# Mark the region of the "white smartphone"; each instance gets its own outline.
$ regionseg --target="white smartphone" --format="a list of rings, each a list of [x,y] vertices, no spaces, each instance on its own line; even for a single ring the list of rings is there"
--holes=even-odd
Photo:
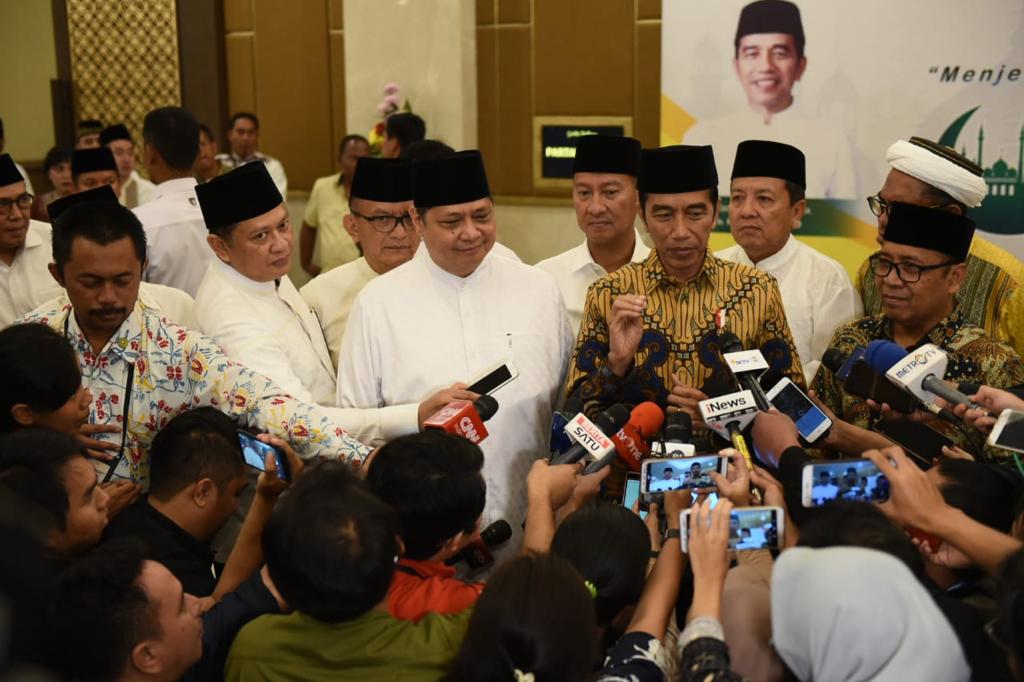
[[[989,445],[1019,453],[1024,453],[1024,412],[1010,409],[1006,409],[1001,412],[987,440]]]
[[[480,394],[492,394],[497,390],[518,377],[518,371],[510,360],[503,360],[498,363],[481,374],[471,382],[467,389],[469,391]]]
[[[882,502],[889,498],[890,487],[887,479],[872,461],[865,459],[850,459],[814,462],[806,464],[803,469],[802,478],[802,505],[809,508],[822,505],[834,499],[853,500],[871,502]]]
[[[783,378],[768,391],[766,396],[773,406],[794,421],[800,434],[807,443],[813,443],[827,432],[832,426],[831,420],[789,378]]]
[[[627,472],[625,480],[622,501],[622,506],[628,509],[632,509],[633,505],[637,503],[640,497],[640,478],[638,473],[634,472]],[[639,515],[641,519],[646,519],[648,513],[641,504],[639,510]]]
[[[730,523],[729,550],[740,551],[782,548],[784,541],[785,513],[781,507],[765,506],[737,508],[731,512]],[[680,530],[682,550],[685,554],[688,550],[688,537],[690,508],[680,512]]]
[[[678,458],[649,458],[642,461],[640,474],[641,494],[645,496],[683,489],[716,489],[709,472],[716,471],[724,476],[727,470],[729,458],[718,455],[705,455],[701,456]]]

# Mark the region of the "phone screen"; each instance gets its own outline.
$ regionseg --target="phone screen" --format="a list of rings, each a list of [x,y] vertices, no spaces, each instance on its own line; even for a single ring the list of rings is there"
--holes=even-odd
[[[1024,452],[1024,412],[1016,411],[1009,411],[1006,417],[1001,431],[996,438],[992,441],[992,445],[1003,448],[1020,452]]]
[[[660,493],[683,489],[715,488],[715,484],[710,475],[711,471],[720,471],[721,457],[717,455],[710,455],[679,459],[656,460],[652,459],[645,462],[646,478],[643,482],[643,492]]]
[[[513,379],[514,377],[508,364],[506,363],[490,372],[476,381],[465,390],[480,394],[489,394],[496,390]]]
[[[636,504],[640,496],[640,482],[639,475],[628,475],[626,479],[623,494],[622,505],[628,509],[632,509],[633,505]],[[646,519],[648,511],[640,510],[639,514],[641,519]]]
[[[942,446],[953,446],[953,441],[940,433],[922,424],[904,419],[896,419],[888,420],[884,419],[875,423],[870,429],[883,435],[902,447],[922,469],[931,468],[933,459],[943,457]]]
[[[731,515],[730,526],[729,548],[736,551],[775,548],[779,546],[779,526],[777,516],[777,510],[773,508],[749,508],[734,510]]]
[[[770,401],[773,406],[794,421],[801,436],[809,441],[822,424],[828,421],[828,417],[792,382],[786,381],[784,387]]]
[[[274,454],[278,476],[283,480],[288,480],[289,475],[286,462],[276,448],[259,440],[251,434],[238,430],[238,437],[242,448],[244,459],[246,464],[260,471],[266,471],[265,458],[267,454]]]
[[[829,501],[837,499],[873,502],[881,502],[889,499],[889,482],[871,460],[845,460],[847,461],[807,464],[804,469],[810,469],[810,498],[811,506],[819,506]]]

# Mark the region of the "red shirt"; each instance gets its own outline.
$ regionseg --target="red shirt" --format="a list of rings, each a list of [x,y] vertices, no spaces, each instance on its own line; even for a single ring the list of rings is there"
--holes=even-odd
[[[455,569],[440,562],[421,560],[411,560],[403,558],[398,562],[387,597],[388,612],[394,617],[403,620],[417,621],[429,613],[449,614],[459,612],[473,605],[483,590],[483,583],[468,583],[455,578]]]

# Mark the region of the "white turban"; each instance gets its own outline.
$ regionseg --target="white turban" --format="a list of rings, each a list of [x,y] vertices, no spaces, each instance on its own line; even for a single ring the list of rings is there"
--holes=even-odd
[[[898,170],[944,192],[957,201],[971,208],[980,206],[983,199],[987,194],[987,185],[983,178],[922,146],[899,139],[887,149],[886,159],[891,168]]]

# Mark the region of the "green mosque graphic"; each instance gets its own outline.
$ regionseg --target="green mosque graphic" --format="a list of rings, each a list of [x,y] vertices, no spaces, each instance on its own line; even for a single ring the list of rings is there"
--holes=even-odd
[[[984,126],[979,126],[976,155],[972,159],[984,169],[983,176],[988,187],[988,193],[979,208],[972,209],[970,215],[984,231],[1001,234],[1024,234],[1024,179],[1021,172],[1024,167],[1024,126],[1020,129],[1015,169],[1002,156],[989,166],[985,167]],[[957,118],[945,131],[939,139],[939,143],[955,149],[959,146],[962,154],[971,159],[966,143],[958,145],[960,133],[971,117],[980,107],[974,107]]]

